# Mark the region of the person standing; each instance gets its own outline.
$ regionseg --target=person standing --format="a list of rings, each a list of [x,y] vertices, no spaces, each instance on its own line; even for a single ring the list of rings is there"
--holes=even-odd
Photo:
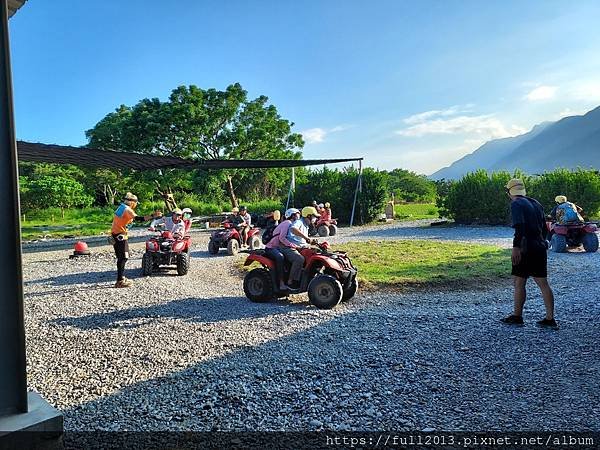
[[[515,230],[511,257],[512,263],[512,273],[514,285],[514,312],[501,320],[504,324],[523,325],[523,310],[526,299],[526,281],[531,276],[540,289],[542,294],[546,312],[545,317],[536,323],[542,327],[558,328],[554,315],[554,297],[553,292],[547,280],[547,232],[543,208],[537,200],[526,196],[526,190],[523,181],[519,179],[511,179],[505,187],[507,194],[511,200],[511,212],[512,226]]]
[[[128,234],[129,227],[133,221],[144,222],[152,219],[154,215],[142,216],[138,216],[135,212],[138,202],[138,197],[128,192],[114,214],[111,230],[114,250],[117,258],[117,279],[115,287],[120,288],[130,287],[133,282],[124,276],[125,265],[129,257]]]

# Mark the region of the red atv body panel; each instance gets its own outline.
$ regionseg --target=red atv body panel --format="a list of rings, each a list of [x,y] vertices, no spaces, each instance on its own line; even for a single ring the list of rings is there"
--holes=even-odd
[[[243,266],[247,266],[253,263],[253,262],[257,262],[264,266],[274,270],[275,268],[275,262],[267,257],[262,255],[254,254],[250,254],[247,258]]]

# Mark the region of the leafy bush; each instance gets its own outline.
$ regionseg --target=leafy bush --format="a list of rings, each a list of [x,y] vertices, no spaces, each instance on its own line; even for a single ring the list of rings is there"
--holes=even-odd
[[[358,174],[358,170],[354,168],[346,168],[342,171],[325,168],[321,170],[315,170],[310,173],[308,183],[297,185],[293,205],[300,208],[310,204],[314,200],[321,202],[330,202],[333,214],[341,223],[349,223],[351,215]],[[365,168],[362,175],[362,191],[358,195],[354,219],[355,224],[370,223],[383,210],[386,197],[386,173],[369,168]]]
[[[403,169],[395,169],[387,173],[386,181],[388,192],[393,193],[395,200],[406,202],[412,202],[429,203],[434,201],[436,196],[436,184],[423,175],[419,175],[413,172]]]
[[[582,207],[587,216],[596,216],[600,209],[600,177],[597,172],[590,170],[586,170],[580,169],[572,171],[565,169],[558,169],[551,172],[547,172],[537,177],[528,179],[527,189],[529,195],[537,199],[544,207],[547,212],[551,210],[555,205],[554,199],[558,195],[563,195],[567,196],[568,200]]]
[[[62,176],[45,175],[36,179],[26,182],[26,188],[24,192],[24,204],[32,208],[40,209],[50,207],[57,207],[61,209],[61,214],[64,219],[64,209],[72,207],[89,207],[94,200],[92,196],[87,193],[83,185],[76,180]]]
[[[507,172],[496,172],[489,175],[483,169],[466,175],[459,181],[451,183],[446,197],[441,200],[440,214],[453,219],[458,223],[503,224],[509,223],[510,217],[510,202],[506,195],[504,187],[510,178],[517,177],[523,179],[529,196],[537,199],[544,207],[547,214],[555,204],[554,199],[556,195],[566,195],[570,201],[578,204],[591,216],[596,216],[600,208],[600,177],[596,171],[579,169],[574,172],[563,168],[534,177],[517,172],[512,175]]]
[[[466,175],[460,180],[451,185],[447,195],[441,204],[440,214],[453,219],[458,223],[504,224],[508,222],[510,213],[509,200],[506,195],[504,187],[512,176],[507,172],[499,172],[488,175],[484,169]]]

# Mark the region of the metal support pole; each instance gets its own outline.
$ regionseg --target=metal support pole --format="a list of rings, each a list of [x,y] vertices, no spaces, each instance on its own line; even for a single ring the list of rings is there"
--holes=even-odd
[[[0,284],[3,290],[0,300],[0,416],[19,413],[26,413],[28,409],[26,371],[25,339],[21,250],[20,219],[17,155],[13,108],[12,83],[9,44],[7,0],[0,0],[0,22],[2,28],[0,32],[0,190],[2,197],[0,204],[0,215],[3,219],[3,225],[7,244],[0,254]]]
[[[357,181],[354,198],[350,221],[350,227],[352,227],[353,226],[355,211],[356,204],[357,200],[357,196],[361,186],[362,163],[362,160],[359,160],[359,167]]]
[[[291,199],[293,204],[293,192],[295,189],[295,169],[296,168],[292,167],[292,174],[288,196],[286,204],[286,210],[289,209],[290,201]]]

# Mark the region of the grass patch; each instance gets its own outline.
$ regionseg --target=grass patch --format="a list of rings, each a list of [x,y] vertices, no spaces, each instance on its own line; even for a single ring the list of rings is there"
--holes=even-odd
[[[483,282],[510,277],[510,251],[489,245],[471,244],[422,240],[404,241],[378,241],[346,243],[334,246],[334,250],[347,251],[358,271],[359,280],[364,286],[391,288],[434,286],[454,288],[469,288],[479,285]]]
[[[438,209],[434,203],[405,203],[403,204],[396,204],[394,208],[395,212],[395,218],[399,220],[435,219],[439,218],[439,214]]]

